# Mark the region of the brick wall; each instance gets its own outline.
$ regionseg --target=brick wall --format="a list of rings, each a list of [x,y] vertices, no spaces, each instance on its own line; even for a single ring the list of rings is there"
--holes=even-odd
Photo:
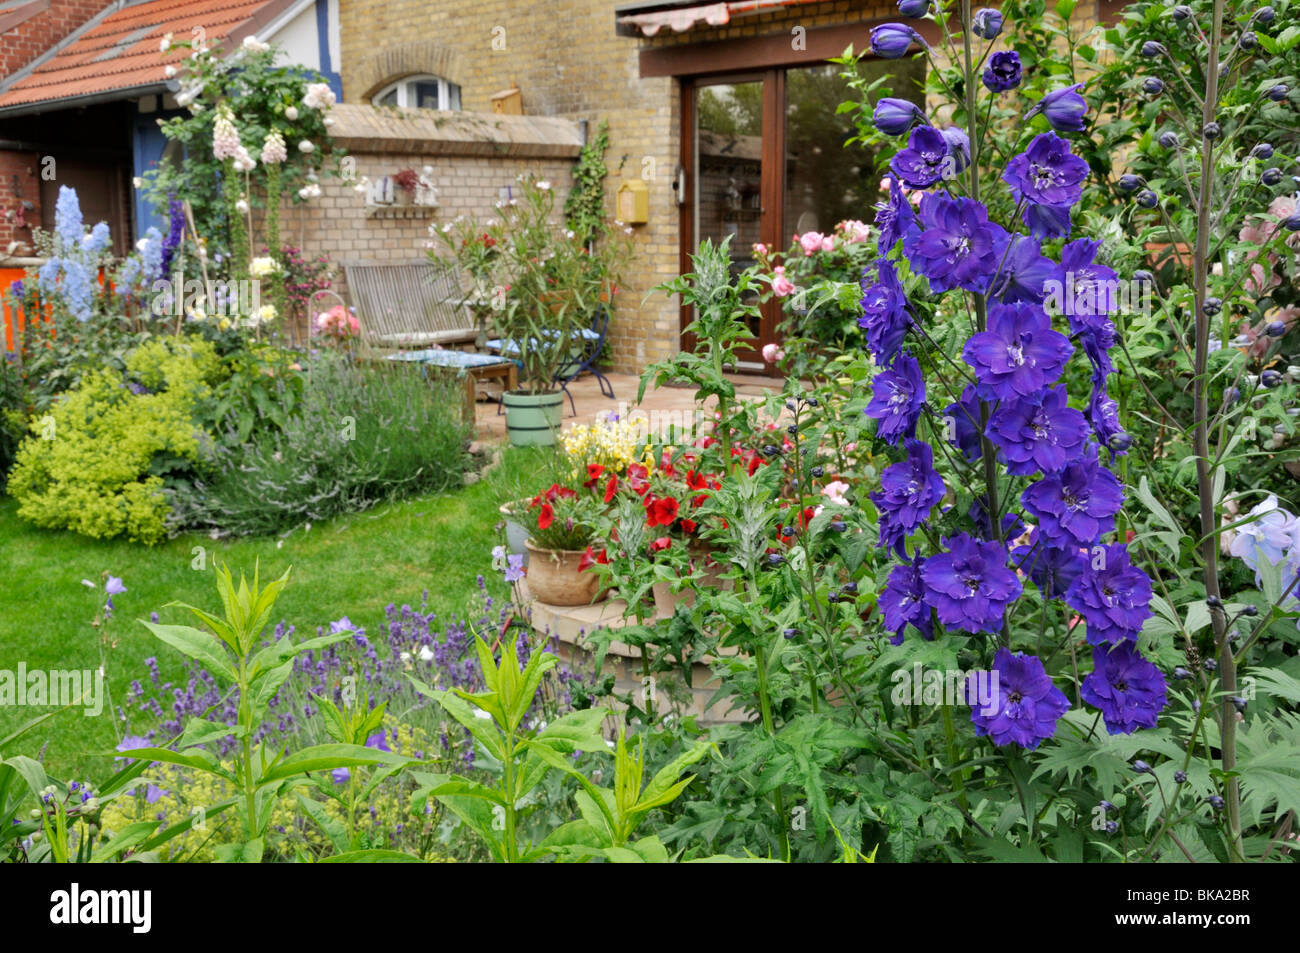
[[[395,208],[376,213],[366,208],[364,196],[336,178],[322,183],[322,196],[306,204],[287,207],[282,215],[281,240],[300,246],[307,256],[327,255],[335,264],[335,291],[347,297],[342,262],[349,260],[384,260],[398,262],[423,259],[429,250],[430,230],[460,215],[486,219],[498,200],[499,189],[515,182],[520,173],[534,174],[555,182],[558,206],[562,204],[571,182],[572,159],[550,158],[415,155],[395,152],[364,152],[352,149],[357,178],[365,177],[374,181],[407,168],[434,167],[433,181],[438,191],[439,206],[433,209]],[[323,307],[333,306],[333,300],[325,300]]]
[[[0,34],[0,81],[12,74],[58,42],[91,17],[109,5],[107,0],[50,0],[48,7]],[[0,256],[6,252],[11,242],[25,243],[31,252],[31,225],[39,225],[41,218],[39,178],[39,157],[36,153],[21,151],[0,151]],[[32,209],[23,208],[23,201],[32,202]]]
[[[58,42],[91,17],[111,4],[106,0],[50,0],[48,8],[23,21],[8,31],[0,34],[0,78],[5,77],[23,66]]]

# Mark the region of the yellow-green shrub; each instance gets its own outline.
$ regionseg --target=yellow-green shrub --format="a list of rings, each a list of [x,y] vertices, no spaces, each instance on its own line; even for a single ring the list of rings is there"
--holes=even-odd
[[[128,377],[154,392],[135,394],[118,372],[102,369],[90,372],[52,408],[49,417],[31,420],[31,434],[20,444],[8,491],[19,501],[19,516],[45,528],[66,528],[92,537],[107,538],[124,533],[134,540],[152,544],[163,538],[168,508],[161,477],[149,471],[160,453],[189,461],[197,460],[200,430],[194,419],[199,402],[210,397],[212,384],[222,376],[221,362],[212,346],[201,339],[179,340],[155,337],[126,358]]]

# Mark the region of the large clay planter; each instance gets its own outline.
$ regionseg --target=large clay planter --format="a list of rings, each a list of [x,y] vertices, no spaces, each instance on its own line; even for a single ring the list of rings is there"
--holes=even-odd
[[[563,394],[558,391],[539,394],[506,391],[501,398],[506,410],[506,424],[511,443],[516,446],[550,446],[555,444],[561,421]]]
[[[676,606],[683,603],[689,607],[694,605],[695,599],[695,592],[689,587],[683,587],[679,592],[673,592],[671,582],[655,582],[652,587],[654,601],[658,618],[671,618],[675,613]]]
[[[607,591],[599,591],[600,577],[594,570],[579,571],[579,565],[583,555],[583,551],[559,551],[536,548],[530,538],[524,545],[529,558],[527,578],[529,594],[540,602],[558,606],[575,606],[591,604],[604,596]]]

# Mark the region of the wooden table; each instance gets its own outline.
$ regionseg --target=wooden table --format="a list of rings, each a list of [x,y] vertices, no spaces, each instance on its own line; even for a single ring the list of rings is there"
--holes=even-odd
[[[386,356],[388,360],[419,364],[423,367],[432,367],[455,373],[464,380],[465,392],[464,409],[466,422],[473,425],[476,418],[477,386],[480,381],[496,379],[502,381],[503,391],[515,390],[518,386],[518,367],[514,361],[493,355],[471,353],[437,348],[430,348],[416,351],[405,351]]]

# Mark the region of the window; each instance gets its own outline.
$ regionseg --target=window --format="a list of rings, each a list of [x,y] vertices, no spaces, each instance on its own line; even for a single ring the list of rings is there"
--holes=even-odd
[[[428,109],[461,110],[461,91],[459,86],[439,77],[428,75],[419,75],[404,78],[388,85],[379,91],[372,99],[373,105]]]

